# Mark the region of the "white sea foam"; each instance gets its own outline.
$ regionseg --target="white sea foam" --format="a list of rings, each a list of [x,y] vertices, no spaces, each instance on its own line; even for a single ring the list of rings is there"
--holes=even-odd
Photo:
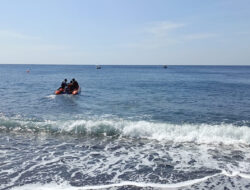
[[[91,119],[63,120],[58,120],[34,121],[19,119],[11,119],[4,117],[0,117],[0,128],[7,128],[17,132],[20,129],[30,131],[35,128],[37,130],[41,129],[43,132],[45,128],[48,131],[59,132],[74,134],[97,135],[106,135],[110,136],[115,135],[119,135],[124,137],[139,138],[144,138],[162,141],[185,142],[208,143],[219,143],[230,144],[239,143],[250,144],[250,127],[244,126],[238,126],[231,124],[219,124],[215,125],[209,124],[176,124],[147,121],[132,121],[120,119],[97,119],[89,118]]]
[[[49,95],[47,96],[46,97],[46,98],[51,99],[55,99],[56,97],[56,95]]]
[[[236,171],[228,172],[224,170],[223,169],[222,174],[226,176],[231,177],[239,176],[246,179],[250,179],[250,174],[242,173],[238,171]]]
[[[201,124],[186,124],[178,125],[166,123],[154,123],[142,121],[137,122],[132,122],[126,124],[123,129],[123,134],[129,136],[138,137],[142,137],[154,139],[161,141],[162,140],[169,140],[177,142],[187,142],[208,143],[219,142],[226,143],[250,143],[250,128],[245,126],[240,127],[228,124],[215,125]]]
[[[89,139],[82,141],[72,141],[70,137],[62,140],[47,144],[47,140],[43,141],[39,141],[39,146],[33,144],[29,142],[25,148],[30,156],[30,160],[22,162],[22,165],[17,165],[13,171],[1,171],[8,174],[8,176],[18,173],[15,177],[10,177],[8,184],[3,184],[0,188],[15,186],[13,189],[33,189],[42,190],[53,189],[57,190],[62,189],[76,190],[85,189],[114,189],[128,186],[145,188],[166,189],[179,189],[189,187],[194,185],[199,187],[206,186],[206,182],[210,182],[210,188],[214,184],[221,182],[221,178],[225,179],[222,186],[229,183],[228,179],[233,180],[238,188],[244,183],[248,184],[249,180],[249,150],[248,145],[239,144],[235,146],[234,145],[210,144],[178,143],[172,142],[144,140],[135,140],[132,138],[115,138],[111,140],[106,138]],[[91,130],[96,131],[99,127],[104,128],[113,125],[114,120],[99,120],[98,124],[93,120],[77,120],[76,122],[72,121],[48,121],[44,122],[64,131],[69,127],[69,132],[78,128],[86,128],[91,134]],[[20,187],[16,186],[23,180],[24,175],[28,181],[30,174],[38,174],[35,176],[40,176],[44,171],[48,172],[48,175],[52,176],[53,183],[46,184],[46,180],[42,178],[33,178],[35,184],[26,184]],[[72,176],[70,180],[61,175],[61,171],[54,175],[55,168],[63,167],[67,168],[66,172]],[[130,121],[121,121],[116,123],[118,127],[122,129],[119,133],[122,134],[125,127],[129,126],[127,122],[137,123]],[[8,150],[7,154],[9,158],[14,158],[13,163],[15,160],[16,150]],[[71,181],[79,181],[75,179],[82,181],[76,187],[69,184]],[[34,147],[41,149],[33,154]],[[104,178],[99,174],[104,174],[111,178]],[[99,179],[91,184],[91,178]],[[239,177],[244,180],[237,183]],[[235,158],[233,156],[240,156],[240,159]],[[193,179],[189,181],[189,174]],[[12,160],[5,166],[8,167]],[[162,169],[163,173],[158,171]]]
[[[144,188],[148,187],[164,189],[174,189],[189,186],[206,180],[211,177],[217,176],[219,174],[216,174],[216,175],[204,177],[205,178],[191,180],[183,182],[172,184],[164,184],[146,183],[140,182],[126,181],[119,183],[103,185],[86,186],[80,187],[75,187],[65,183],[59,184],[53,183],[47,184],[41,185],[43,184],[34,184],[26,185],[18,187],[13,188],[13,190],[34,190],[32,189],[41,190],[47,190],[51,189],[58,190],[80,190],[99,189],[103,189],[115,187],[130,186],[140,187]]]
[[[32,189],[41,190],[48,190],[52,189],[57,190],[79,190],[100,189],[104,189],[116,187],[132,186],[137,187],[146,188],[151,187],[149,188],[166,189],[174,189],[186,187],[199,183],[203,182],[211,178],[221,175],[229,176],[231,177],[240,176],[244,178],[244,176],[240,174],[234,175],[228,175],[226,172],[222,171],[222,173],[215,174],[210,176],[207,176],[202,178],[185,181],[177,183],[167,184],[147,183],[141,182],[127,181],[123,181],[119,183],[108,184],[104,185],[98,185],[88,186],[76,187],[72,186],[65,182],[60,184],[55,183],[43,184],[37,183],[39,184],[28,184],[23,186],[15,187],[14,186],[13,190],[34,190]]]
[[[238,143],[243,143],[250,144],[250,128],[246,126],[237,126],[230,124],[211,125],[209,124],[181,124],[181,125],[166,123],[161,123],[145,121],[138,121],[116,120],[112,120],[104,119],[102,120],[87,120],[67,121],[61,125],[61,129],[67,131],[73,131],[77,132],[81,127],[85,129],[87,133],[92,134],[100,132],[106,133],[114,131],[119,134],[123,136],[131,137],[136,138],[143,138],[154,139],[160,141],[164,140],[178,142],[186,142],[209,143],[223,143],[227,144]]]

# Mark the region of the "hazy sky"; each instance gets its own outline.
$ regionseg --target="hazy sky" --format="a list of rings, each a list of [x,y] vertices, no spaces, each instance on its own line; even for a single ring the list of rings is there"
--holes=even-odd
[[[250,0],[0,0],[0,63],[45,64],[132,64],[139,65],[143,64],[158,65],[164,64],[171,65],[205,65],[209,64],[238,65],[250,65]]]

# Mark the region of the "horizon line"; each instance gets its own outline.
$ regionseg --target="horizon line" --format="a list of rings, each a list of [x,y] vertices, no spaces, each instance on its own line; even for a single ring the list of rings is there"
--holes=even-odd
[[[136,65],[132,64],[101,64],[103,65],[99,64],[49,64],[45,63],[45,64],[26,63],[0,63],[0,65],[41,65],[39,66],[43,65],[60,66],[250,66],[250,64],[248,65],[243,65],[245,64],[240,65],[222,64],[209,64],[205,65],[193,64],[158,64],[154,65],[146,64],[145,65],[141,64]]]

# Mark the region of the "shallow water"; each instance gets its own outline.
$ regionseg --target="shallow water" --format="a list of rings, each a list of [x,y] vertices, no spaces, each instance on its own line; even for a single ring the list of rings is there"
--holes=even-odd
[[[0,109],[0,189],[142,189],[225,189],[250,189],[250,125],[249,121],[250,109],[250,67],[174,66],[164,69],[160,66],[104,66],[99,71],[92,66],[4,65],[0,65],[0,80],[5,84],[0,87],[1,100]],[[77,79],[82,89],[81,94],[77,96],[67,95],[53,96],[54,91],[65,77]],[[29,67],[31,73],[25,73]]]

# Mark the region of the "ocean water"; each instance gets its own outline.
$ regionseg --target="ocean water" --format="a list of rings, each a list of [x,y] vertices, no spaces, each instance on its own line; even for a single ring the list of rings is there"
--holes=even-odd
[[[0,65],[0,96],[0,189],[67,189],[71,190],[88,189],[250,189],[250,67],[244,66],[169,66],[166,70],[161,66],[104,66],[98,70],[93,66],[36,65]],[[69,80],[75,78],[81,86],[81,94],[76,96],[68,95],[54,95],[54,90],[58,88],[65,77]]]

